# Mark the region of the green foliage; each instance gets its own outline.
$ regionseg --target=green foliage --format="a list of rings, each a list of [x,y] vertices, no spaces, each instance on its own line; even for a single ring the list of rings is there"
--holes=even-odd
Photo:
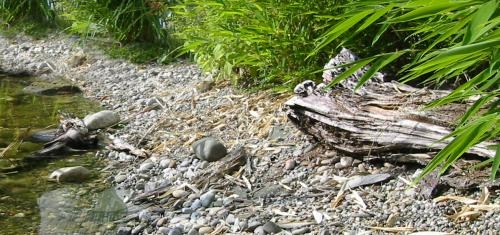
[[[198,64],[206,71],[217,71],[221,78],[231,78],[234,83],[239,85],[276,86],[292,86],[321,68],[327,57],[318,57],[306,59],[307,55],[315,47],[314,40],[325,30],[319,27],[328,19],[322,17],[335,11],[338,2],[324,0],[316,1],[301,0],[297,1],[281,0],[251,0],[247,1],[235,0],[186,0],[172,8],[175,14],[173,24],[177,31],[180,38],[184,40],[184,52],[189,52],[193,54]]]
[[[350,69],[340,75],[343,79],[362,65],[373,61],[372,71],[379,70],[392,63],[400,56],[404,65],[397,71],[404,82],[417,81],[429,85],[433,84],[439,87],[458,79],[461,84],[451,94],[429,105],[430,108],[453,102],[458,102],[479,97],[473,106],[462,117],[456,130],[444,139],[452,139],[448,146],[440,152],[424,170],[422,177],[442,165],[441,174],[471,147],[480,142],[488,140],[498,141],[500,121],[500,110],[498,106],[500,94],[500,23],[499,0],[481,1],[468,0],[460,1],[432,1],[427,0],[407,1],[368,1],[354,0],[347,4],[336,20],[328,23],[331,27],[317,39],[317,46],[309,56],[314,57],[326,47],[333,43],[337,48],[355,44],[364,44],[365,39],[371,39],[374,48],[379,51],[374,55],[351,65]],[[385,34],[397,34],[405,37],[398,37],[402,42],[395,47],[386,47],[387,40],[383,39]],[[497,150],[497,154],[493,156],[492,179],[495,177],[500,161],[497,144],[491,147]],[[358,87],[368,80],[364,76]],[[369,32],[368,36],[362,32]]]
[[[54,20],[54,12],[49,5],[52,1],[44,0],[2,0],[0,4],[0,16],[3,22],[9,24],[13,23],[20,20],[26,20],[34,22],[41,22],[45,23],[50,22]]]

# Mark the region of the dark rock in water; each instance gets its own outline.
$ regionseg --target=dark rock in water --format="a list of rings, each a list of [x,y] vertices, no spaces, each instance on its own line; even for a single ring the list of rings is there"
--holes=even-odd
[[[216,161],[222,158],[227,155],[227,150],[225,146],[220,142],[216,139],[212,137],[206,137],[204,138],[199,140],[195,142],[192,146],[194,152],[197,157],[201,160],[212,162]]]
[[[29,136],[29,141],[35,142],[38,143],[43,143],[48,142],[54,140],[57,136],[57,129],[48,129],[50,130],[45,130],[37,131],[31,134],[30,138]]]
[[[23,89],[24,92],[29,94],[44,95],[51,95],[70,94],[79,93],[81,92],[80,88],[70,83],[64,79],[60,78],[51,78],[49,79],[43,79],[37,80],[32,83],[28,86]]]

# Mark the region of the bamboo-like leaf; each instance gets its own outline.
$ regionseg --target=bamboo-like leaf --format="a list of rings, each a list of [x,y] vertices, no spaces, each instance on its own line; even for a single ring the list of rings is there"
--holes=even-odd
[[[377,58],[375,57],[371,57],[373,58],[368,58],[359,60],[355,62],[354,63],[351,67],[333,79],[328,85],[328,87],[331,87],[337,84],[350,76],[358,70],[370,63]]]
[[[476,115],[481,108],[487,103],[496,98],[496,94],[495,93],[491,93],[491,94],[484,96],[479,99],[469,108],[465,114],[463,114],[459,122],[458,123],[459,126],[464,125],[475,115]]]
[[[488,2],[481,5],[474,15],[465,33],[463,41],[463,45],[469,44],[473,42],[483,33],[482,28],[486,23],[492,15],[498,8],[498,0],[492,0]]]
[[[499,47],[500,45],[500,38],[496,38],[496,39],[489,40],[471,44],[455,47],[446,49],[444,52],[440,52],[436,57],[436,59],[438,58],[451,56],[456,55],[461,55],[465,54],[476,53],[483,50],[490,49],[490,50],[495,47]]]
[[[340,22],[329,29],[324,35],[320,36],[321,40],[321,41],[312,52],[307,56],[309,57],[315,54],[321,49],[332,42],[336,39],[341,35],[349,30],[355,25],[358,23],[368,15],[370,15],[374,10],[372,9],[368,9],[370,10],[365,10],[356,14],[353,16],[345,20]]]
[[[448,12],[456,8],[461,7],[465,7],[465,4],[460,2],[450,1],[447,1],[443,2],[425,5],[405,14],[388,20],[388,22],[394,23],[399,22],[403,22],[415,20],[434,15],[443,11],[448,11]]]
[[[493,157],[493,161],[492,166],[490,179],[493,181],[496,179],[496,175],[498,171],[500,164],[500,144],[497,144],[496,147],[496,153],[494,159]]]
[[[391,4],[380,10],[378,10],[364,21],[362,25],[357,29],[355,33],[357,33],[365,29],[370,26],[379,19],[392,9],[394,6],[394,4]]]
[[[406,51],[400,51],[398,52],[390,53],[382,56],[378,58],[374,65],[372,65],[368,71],[361,77],[356,85],[355,90],[359,89],[363,84],[367,81],[377,72],[393,61],[398,58],[402,55],[406,53]]]

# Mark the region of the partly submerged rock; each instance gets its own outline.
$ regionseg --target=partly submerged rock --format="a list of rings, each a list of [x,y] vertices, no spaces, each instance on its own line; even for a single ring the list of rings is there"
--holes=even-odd
[[[72,94],[81,92],[80,88],[72,84],[68,81],[66,79],[54,77],[55,78],[39,79],[35,81],[28,86],[23,89],[24,92],[29,94],[44,95],[53,95],[68,94]]]
[[[206,137],[204,138],[199,140],[195,142],[192,146],[194,152],[197,157],[201,160],[212,162],[216,161],[222,158],[227,155],[227,150],[225,146],[219,141],[213,137]]]
[[[84,167],[80,166],[75,166],[73,167],[66,167],[58,169],[54,171],[50,174],[49,179],[54,180],[58,182],[76,182],[80,183],[89,178],[91,174],[89,170]]]
[[[93,130],[109,127],[119,122],[120,121],[120,117],[119,116],[116,112],[108,110],[104,110],[99,112],[87,115],[83,120],[84,123],[88,129],[89,131]]]
[[[29,138],[30,141],[38,143],[42,143],[49,142],[53,140],[57,137],[57,129],[50,129],[46,130],[43,130],[37,131],[31,134]]]

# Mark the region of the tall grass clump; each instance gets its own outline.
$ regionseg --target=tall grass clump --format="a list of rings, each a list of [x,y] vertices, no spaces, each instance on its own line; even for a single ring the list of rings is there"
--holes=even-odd
[[[12,24],[20,20],[26,20],[34,22],[41,22],[45,23],[53,21],[55,16],[53,9],[51,8],[52,0],[2,0],[0,4],[0,16],[4,24]]]
[[[429,173],[439,167],[441,174],[470,148],[480,142],[489,140],[495,143],[490,147],[496,151],[496,156],[491,156],[492,169],[491,174],[493,180],[500,164],[500,146],[498,142],[500,129],[500,110],[499,106],[500,88],[500,19],[499,0],[481,1],[468,0],[460,1],[445,0],[433,1],[426,0],[406,1],[398,0],[394,1],[378,0],[371,1],[353,0],[345,4],[340,14],[336,15],[335,19],[324,26],[329,28],[316,41],[316,47],[309,56],[318,57],[325,48],[333,46],[337,49],[343,46],[361,44],[369,42],[371,47],[376,49],[377,53],[367,58],[372,64],[371,72],[383,69],[391,70],[390,66],[398,63],[403,66],[393,66],[392,68],[402,82],[416,82],[427,86],[440,87],[444,85],[453,84],[454,91],[446,97],[429,104],[429,108],[453,102],[476,101],[458,122],[457,128],[445,139],[451,139],[450,144],[436,155],[430,164],[426,167],[422,176]],[[389,42],[397,46],[392,48],[385,46],[389,41],[383,39],[389,34],[397,41]],[[359,87],[374,73],[368,73],[360,80]]]
[[[317,57],[306,59],[307,55],[315,48],[314,39],[320,36],[324,29],[320,27],[324,24],[327,14],[334,13],[336,8],[341,4],[337,1],[320,0],[316,1],[300,0],[296,1],[286,0],[250,0],[246,1],[236,0],[185,0],[172,8],[175,14],[172,24],[175,28],[178,35],[184,42],[183,52],[190,52],[196,61],[204,70],[218,73],[219,77],[230,78],[235,84],[265,87],[290,87],[302,79],[311,77],[311,72],[320,69],[327,57]]]

